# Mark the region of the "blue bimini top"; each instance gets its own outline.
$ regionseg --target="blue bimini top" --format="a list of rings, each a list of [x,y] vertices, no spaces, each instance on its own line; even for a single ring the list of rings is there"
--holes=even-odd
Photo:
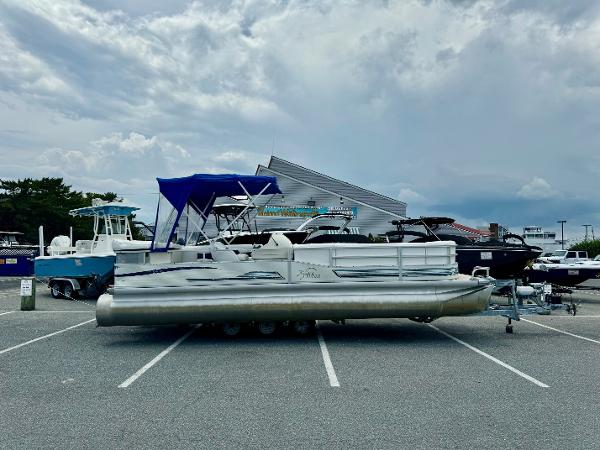
[[[217,198],[222,197],[266,195],[281,194],[276,177],[232,174],[197,174],[186,177],[166,179],[157,177],[161,196],[167,200],[175,211],[159,211],[166,206],[159,204],[152,250],[163,251],[167,250],[177,226],[182,213],[187,206],[191,207],[203,217],[208,216]],[[172,218],[165,221],[159,220],[161,216],[165,218]]]

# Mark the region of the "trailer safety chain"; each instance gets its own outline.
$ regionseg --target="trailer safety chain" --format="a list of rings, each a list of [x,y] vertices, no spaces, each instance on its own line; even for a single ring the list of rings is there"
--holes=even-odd
[[[94,307],[97,305],[92,304],[80,299],[74,298],[62,292],[61,293],[62,296],[67,299],[78,303],[82,303],[88,306],[96,308]],[[35,278],[36,281],[46,285],[47,287],[51,289],[50,284],[43,280],[36,277]]]

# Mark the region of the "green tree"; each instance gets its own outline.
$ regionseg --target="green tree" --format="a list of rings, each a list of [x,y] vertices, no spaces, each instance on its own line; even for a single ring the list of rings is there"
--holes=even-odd
[[[36,244],[38,240],[38,226],[43,225],[47,245],[51,238],[60,234],[69,235],[69,227],[73,227],[73,235],[74,241],[78,239],[90,239],[92,235],[92,219],[72,217],[68,214],[70,210],[91,205],[93,198],[98,198],[108,201],[114,201],[118,196],[114,193],[85,193],[73,190],[71,186],[65,184],[63,178],[49,178],[35,179],[28,178],[21,180],[0,180],[0,230],[11,231],[19,231],[24,233],[24,240]]]
[[[599,238],[594,240],[589,240],[580,242],[570,247],[570,250],[574,250],[587,251],[590,258],[593,258],[599,254],[600,254],[600,242]]]

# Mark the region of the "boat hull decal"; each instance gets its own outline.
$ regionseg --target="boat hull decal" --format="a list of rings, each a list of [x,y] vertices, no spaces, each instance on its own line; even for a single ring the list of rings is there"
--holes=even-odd
[[[150,270],[134,272],[130,273],[115,274],[115,278],[119,278],[140,276],[171,272],[187,270],[217,270],[213,267],[197,266],[191,266],[189,267],[175,267],[159,268]]]

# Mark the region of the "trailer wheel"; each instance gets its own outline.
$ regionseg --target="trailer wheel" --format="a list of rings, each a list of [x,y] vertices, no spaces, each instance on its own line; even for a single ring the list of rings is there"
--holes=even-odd
[[[49,286],[50,287],[50,291],[52,298],[58,299],[63,297],[61,287],[62,287],[60,282],[56,281],[52,281]]]
[[[506,325],[506,329],[505,327],[506,333],[512,334],[513,332],[513,326],[511,325]]]
[[[259,322],[257,325],[257,329],[261,335],[266,336],[268,336],[273,335],[277,327],[276,323],[272,321],[262,321],[264,322]]]
[[[314,327],[314,321],[295,321],[291,324],[294,332],[299,335],[303,336],[308,334]]]
[[[71,300],[76,298],[76,292],[71,284],[72,283],[66,282],[63,288],[63,296],[67,299]]]
[[[222,331],[226,336],[231,337],[237,336],[241,331],[241,324],[239,323],[225,323],[223,324],[222,325]]]

